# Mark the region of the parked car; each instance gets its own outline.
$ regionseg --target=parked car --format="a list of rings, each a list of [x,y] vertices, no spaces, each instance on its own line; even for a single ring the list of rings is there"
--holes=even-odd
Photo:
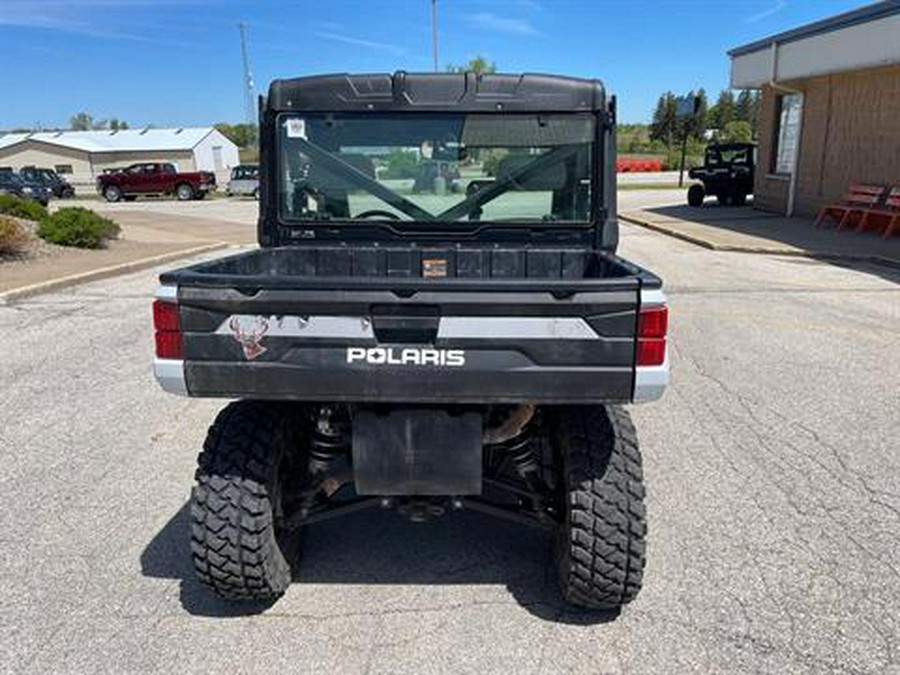
[[[44,206],[48,204],[52,193],[44,186],[26,181],[16,173],[10,170],[0,171],[0,194],[11,194],[36,201]]]
[[[237,165],[232,169],[230,179],[226,188],[226,194],[229,196],[251,196],[258,200],[259,196],[259,165]]]
[[[689,205],[697,207],[701,206],[706,195],[715,195],[720,205],[730,205],[741,206],[745,204],[747,196],[753,192],[756,151],[756,145],[752,143],[730,143],[728,144],[714,144],[707,147],[703,166],[694,168],[689,171],[690,178],[701,181],[702,184],[690,185],[687,196]]]
[[[42,185],[50,190],[55,198],[71,198],[75,196],[75,189],[69,182],[64,179],[53,169],[30,166],[25,166],[20,169],[19,174],[26,182],[34,183]]]
[[[139,196],[160,195],[174,195],[178,200],[185,201],[195,199],[203,199],[209,191],[215,190],[216,186],[215,174],[207,171],[191,172],[179,172],[173,163],[138,163],[119,171],[114,171],[103,174],[97,178],[97,190],[107,201],[116,202],[122,199],[132,201]]]

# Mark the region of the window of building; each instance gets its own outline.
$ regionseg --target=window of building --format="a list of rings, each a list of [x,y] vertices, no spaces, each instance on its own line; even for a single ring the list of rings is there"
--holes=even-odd
[[[796,155],[799,149],[799,138],[800,122],[802,111],[802,94],[787,94],[777,96],[775,139],[772,171],[777,174],[790,174],[793,168]]]
[[[63,165],[55,165],[55,169],[56,173],[61,174],[73,174],[73,169],[72,165],[65,164]]]

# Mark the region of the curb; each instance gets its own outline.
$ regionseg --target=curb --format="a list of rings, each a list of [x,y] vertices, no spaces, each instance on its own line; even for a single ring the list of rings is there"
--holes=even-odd
[[[761,247],[720,244],[716,244],[708,240],[678,231],[674,229],[630,216],[619,214],[619,219],[696,245],[711,250],[726,252],[735,252],[768,255],[790,256],[829,260],[850,260],[870,262],[893,268],[900,269],[900,260],[877,255],[842,254],[838,253],[820,252],[794,248]]]
[[[0,293],[0,305],[4,305],[14,301],[35,295],[131,272],[135,272],[155,266],[159,264],[202,253],[227,247],[230,245],[223,242],[209,244],[144,258],[71,275],[16,288]]]
[[[711,250],[721,250],[718,246],[709,241],[649,222],[645,221],[629,216],[619,214],[618,219],[679,239]]]

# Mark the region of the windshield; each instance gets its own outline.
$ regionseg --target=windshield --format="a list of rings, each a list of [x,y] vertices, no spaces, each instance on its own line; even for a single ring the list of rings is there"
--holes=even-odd
[[[707,165],[729,164],[745,164],[749,162],[750,147],[746,146],[740,147],[717,147],[708,149],[706,159]]]
[[[586,114],[548,115],[436,114],[416,113],[409,114],[321,115],[282,115],[279,120],[279,193],[281,217],[286,221],[327,220],[407,221],[426,224],[466,221],[541,223],[589,223],[590,214],[591,157],[593,152],[594,117]]]

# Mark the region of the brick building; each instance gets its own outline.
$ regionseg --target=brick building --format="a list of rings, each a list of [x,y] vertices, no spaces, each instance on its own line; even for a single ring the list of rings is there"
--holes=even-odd
[[[754,199],[757,208],[793,215],[811,216],[824,204],[839,199],[849,183],[900,184],[900,0],[890,0],[877,3],[730,50],[732,88],[761,90],[762,95],[758,126],[759,150]]]

